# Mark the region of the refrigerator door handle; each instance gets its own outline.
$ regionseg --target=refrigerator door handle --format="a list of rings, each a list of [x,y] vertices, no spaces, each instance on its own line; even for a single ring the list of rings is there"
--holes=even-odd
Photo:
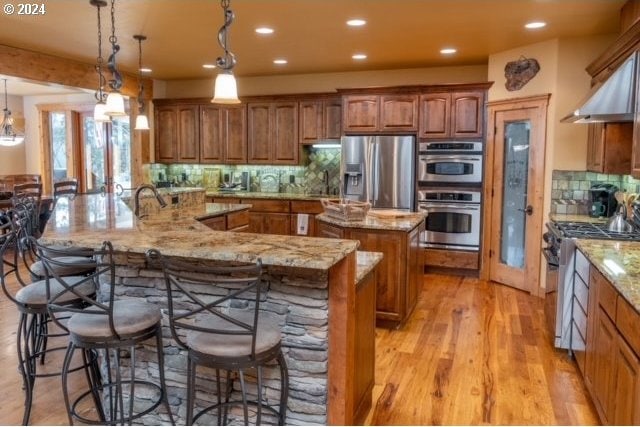
[[[373,173],[373,145],[372,141],[368,137],[365,140],[365,173],[367,177],[366,188],[366,195],[365,200],[371,204],[373,200],[373,182],[374,178]]]

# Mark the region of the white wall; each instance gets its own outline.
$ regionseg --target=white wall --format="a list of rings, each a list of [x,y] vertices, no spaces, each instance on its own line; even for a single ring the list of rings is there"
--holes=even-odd
[[[11,147],[0,146],[0,175],[13,174],[21,174],[26,173],[26,154],[25,147],[25,143]],[[14,96],[10,95],[8,98],[8,107],[11,112],[14,119],[14,131],[24,132],[25,124],[23,110],[23,98],[19,96]],[[0,111],[0,121],[2,117]],[[4,103],[1,107],[4,108]]]

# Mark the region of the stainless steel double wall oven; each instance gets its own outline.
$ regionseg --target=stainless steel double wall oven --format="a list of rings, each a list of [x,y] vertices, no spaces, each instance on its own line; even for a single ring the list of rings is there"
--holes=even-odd
[[[423,247],[447,249],[457,249],[478,251],[480,242],[482,178],[483,174],[483,143],[478,141],[436,141],[419,143],[418,168],[418,186],[417,190],[418,210],[428,212],[425,231],[422,236],[421,243]]]

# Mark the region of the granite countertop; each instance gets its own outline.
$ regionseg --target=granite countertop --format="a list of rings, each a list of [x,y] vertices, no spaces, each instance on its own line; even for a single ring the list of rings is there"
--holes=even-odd
[[[371,215],[367,215],[364,220],[349,221],[338,219],[323,213],[316,215],[316,219],[324,222],[344,228],[358,228],[362,229],[404,231],[409,232],[419,225],[426,217],[426,213],[410,213],[409,215],[396,218],[384,218]]]
[[[640,313],[640,242],[635,242],[607,240],[577,239],[576,245],[588,259],[614,286],[625,299]]]
[[[245,191],[229,192],[222,192],[215,190],[207,190],[205,194],[209,197],[244,198],[259,198],[270,199],[293,200],[319,200],[323,198],[332,197],[334,198],[338,196],[331,196],[311,194],[291,193],[260,192],[249,192]]]
[[[383,254],[379,252],[358,251],[356,252],[357,258],[356,284],[360,282],[367,274],[373,270],[376,266],[383,258]]]
[[[218,203],[205,203],[204,206],[181,209],[181,214],[192,217],[198,220],[202,220],[215,217],[226,214],[250,209],[252,204],[240,204]]]
[[[99,247],[104,240],[111,241],[116,251],[142,253],[151,248],[159,249],[164,255],[225,261],[254,262],[259,257],[265,265],[284,266],[326,270],[357,249],[358,241],[292,236],[270,235],[216,231],[210,229],[195,219],[193,208],[185,209],[164,209],[143,219],[137,219],[125,202],[113,195],[98,195],[80,195],[67,204],[60,203],[52,214],[41,240],[44,244],[55,244]]]
[[[572,214],[549,214],[549,220],[556,222],[576,222],[599,223],[606,223],[609,218],[603,217],[592,217],[588,215]]]

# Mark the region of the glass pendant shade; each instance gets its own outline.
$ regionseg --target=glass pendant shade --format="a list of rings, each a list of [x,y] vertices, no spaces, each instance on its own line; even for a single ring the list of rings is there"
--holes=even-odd
[[[111,120],[110,116],[109,116],[105,113],[106,109],[106,104],[102,102],[100,102],[95,105],[94,112],[94,121],[97,122],[110,122]]]
[[[136,120],[134,130],[149,130],[148,118],[145,114],[141,114],[136,117]]]
[[[214,96],[211,102],[213,103],[228,104],[237,104],[241,102],[238,98],[236,81],[234,75],[229,71],[223,71],[218,74],[215,81]]]
[[[11,113],[5,109],[4,117],[1,125],[0,126],[0,146],[13,146],[21,144],[24,140],[24,136],[17,134],[13,132],[13,119],[10,115]]]
[[[126,114],[124,106],[124,99],[122,95],[118,92],[111,92],[108,96],[106,102],[105,114],[112,116],[125,116]]]
[[[0,146],[15,146],[20,144],[24,142],[24,137],[19,135],[4,135],[0,136]]]

